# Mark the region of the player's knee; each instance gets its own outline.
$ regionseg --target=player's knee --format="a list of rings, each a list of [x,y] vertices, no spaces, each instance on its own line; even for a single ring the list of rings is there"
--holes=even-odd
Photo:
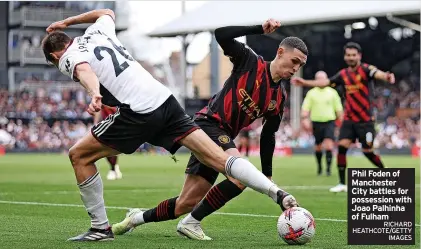
[[[343,147],[348,148],[351,143],[351,141],[347,140],[340,140],[338,144],[338,145]]]
[[[68,156],[70,160],[73,167],[76,167],[81,164],[82,156],[80,152],[80,150],[76,144],[69,149]]]
[[[243,190],[247,187],[245,186],[241,183],[241,182],[236,179],[232,178],[229,178],[229,180],[233,183],[239,188],[242,190]]]
[[[374,151],[370,148],[362,148],[362,152],[365,153],[370,153]]]
[[[333,150],[334,146],[334,144],[332,140],[328,139],[329,140],[325,140],[323,144],[323,148],[326,150]]]
[[[208,166],[221,173],[225,173],[225,165],[227,161],[230,156],[228,154],[221,150],[216,151],[215,149],[214,154],[206,155],[203,159],[202,163],[203,163]]]

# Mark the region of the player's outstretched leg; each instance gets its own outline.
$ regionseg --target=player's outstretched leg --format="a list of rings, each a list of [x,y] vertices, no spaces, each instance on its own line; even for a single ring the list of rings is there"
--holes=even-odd
[[[339,178],[339,184],[334,187],[330,188],[330,192],[347,192],[347,188],[345,180],[346,180],[345,175],[346,177],[346,165],[347,167],[346,155],[348,148],[351,143],[351,140],[345,139],[339,141],[338,152],[337,158],[337,162]]]
[[[203,219],[221,208],[228,202],[242,193],[245,188],[238,180],[230,178],[232,179],[227,179],[214,186],[206,195],[204,199],[194,208],[192,212],[179,222],[177,226],[177,232],[191,239],[200,240],[208,240],[212,239],[205,234],[202,229],[200,223]]]
[[[363,153],[369,161],[373,163],[376,167],[380,168],[384,168],[384,166],[381,160],[379,155],[377,155],[370,149],[363,149]]]
[[[269,196],[284,209],[295,206],[297,206],[297,202],[293,196],[283,191],[262,173],[252,164],[248,161],[244,159],[230,156],[226,153],[217,145],[201,130],[196,130],[181,140],[180,141],[183,145],[190,149],[200,161],[209,167],[211,167],[219,172],[236,179],[246,186],[251,188],[258,192],[265,194]]]
[[[107,175],[107,179],[109,180],[113,180],[120,179],[122,178],[122,174],[120,170],[119,166],[117,163],[117,156],[110,156],[112,157],[107,157],[107,161],[109,162],[110,166],[110,170]]]
[[[94,163],[101,158],[119,154],[119,152],[100,143],[89,133],[76,143],[69,151],[69,157],[72,164],[80,191],[81,198],[88,213],[91,219],[91,228],[85,233],[69,239],[69,241],[100,241],[113,240],[114,236],[109,225],[103,197],[103,183],[100,175]]]
[[[184,185],[179,197],[174,197],[163,201],[154,208],[144,211],[137,209],[133,209],[128,212],[125,219],[119,223],[113,225],[112,228],[114,234],[119,235],[123,234],[132,230],[136,227],[143,224],[153,222],[160,222],[175,219],[184,214],[191,212],[196,205],[206,194],[211,188],[217,177],[217,173],[215,171],[215,177],[209,181],[199,175],[187,174]]]

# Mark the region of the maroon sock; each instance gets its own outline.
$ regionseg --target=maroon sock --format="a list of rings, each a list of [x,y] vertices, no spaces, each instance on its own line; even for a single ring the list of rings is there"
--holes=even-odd
[[[115,166],[117,163],[117,156],[110,156],[112,157],[107,157],[108,162],[110,163],[111,169],[112,170],[114,171],[115,170]]]
[[[204,218],[222,207],[229,201],[237,196],[242,193],[243,190],[236,185],[232,182],[230,180],[226,179],[213,187],[207,194],[203,200],[195,207],[191,213],[192,217],[200,221]]]
[[[379,168],[384,168],[384,166],[379,156],[375,154],[372,152],[364,152],[364,154],[373,164]]]
[[[176,218],[175,213],[176,201],[178,197],[179,196],[163,201],[156,207],[148,210],[144,212],[143,216],[145,223],[152,222],[159,222],[168,220],[172,220]]]

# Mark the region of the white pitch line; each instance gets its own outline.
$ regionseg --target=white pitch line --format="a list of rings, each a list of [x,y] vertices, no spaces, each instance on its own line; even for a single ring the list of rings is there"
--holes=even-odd
[[[4,204],[25,205],[32,205],[45,206],[66,207],[75,207],[84,208],[84,206],[79,204],[73,204],[53,203],[31,202],[14,201],[10,201],[0,200],[0,204]],[[255,217],[272,218],[277,218],[280,216],[270,215],[257,214],[237,213],[233,213],[215,212],[214,214],[222,215],[235,216]],[[323,221],[338,222],[347,222],[347,220],[340,219],[322,218],[315,218],[315,220]],[[107,209],[111,209],[126,210],[131,209],[130,207],[110,206],[106,206]],[[147,210],[149,208],[140,208],[143,210]],[[420,227],[420,224],[415,224],[415,226]]]
[[[110,190],[104,189],[105,193],[112,193],[116,192],[117,193],[121,192],[130,193],[150,193],[167,192],[175,189],[108,189]],[[289,186],[280,186],[281,189],[290,190],[329,190],[333,185],[313,185],[315,186],[307,185],[291,185]],[[44,191],[39,193],[46,195],[66,195],[79,194],[79,190],[57,190],[55,191]],[[18,193],[27,194],[34,194],[34,191],[30,192],[0,192],[0,196],[5,195],[14,195]],[[416,188],[420,188],[421,184],[416,184]],[[246,191],[254,191],[253,189],[247,188]]]

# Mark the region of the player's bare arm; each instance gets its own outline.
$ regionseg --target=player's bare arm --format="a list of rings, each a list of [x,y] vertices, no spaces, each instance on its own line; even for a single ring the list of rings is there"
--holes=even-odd
[[[338,120],[342,123],[344,116],[342,109],[341,111],[336,111],[336,116]]]
[[[260,154],[262,169],[262,173],[270,179],[272,179],[272,167],[273,155],[276,143],[275,138],[275,134],[278,130],[281,122],[282,117],[281,115],[278,115],[267,118],[264,123],[261,134],[260,145]]]
[[[394,84],[395,82],[395,77],[393,73],[388,72],[384,72],[380,70],[377,69],[377,70],[374,75],[374,78],[378,80],[381,80],[387,82],[391,84]]]
[[[92,23],[96,22],[97,19],[104,15],[108,15],[112,17],[114,21],[115,19],[115,15],[113,11],[109,9],[102,9],[98,10],[95,10],[84,13],[76,16],[70,17],[60,21],[52,23],[46,30],[49,33],[54,32],[52,31],[62,30],[70,26],[80,24],[88,23]]]
[[[84,63],[77,66],[76,65],[75,72],[74,71],[75,77],[79,80],[81,84],[86,90],[91,97],[92,99],[87,111],[88,111],[89,114],[93,115],[101,110],[102,103],[101,102],[102,97],[100,93],[99,86],[99,82],[98,78],[94,72],[92,70],[89,64],[88,63]]]
[[[304,79],[300,77],[296,77],[291,79],[291,83],[297,86],[310,87],[324,87],[329,85],[330,84],[330,80],[328,79],[307,80]]]
[[[94,125],[99,123],[101,119],[101,113],[100,112],[96,112],[94,116],[93,123]]]
[[[309,130],[311,129],[311,122],[309,118],[310,118],[310,111],[304,110],[302,110],[301,113],[301,124],[304,129]]]

